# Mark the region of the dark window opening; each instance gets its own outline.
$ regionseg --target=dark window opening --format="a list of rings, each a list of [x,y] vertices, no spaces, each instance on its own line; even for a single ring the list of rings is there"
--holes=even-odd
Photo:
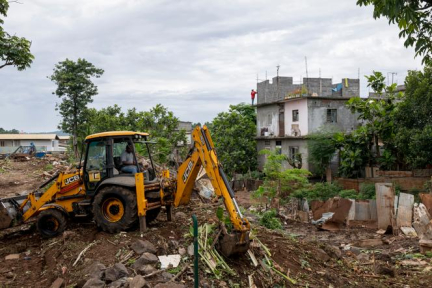
[[[292,113],[292,118],[293,120],[291,121],[295,122],[299,121],[299,111],[297,110],[293,110]]]
[[[337,123],[337,109],[327,109],[327,122],[330,123]]]

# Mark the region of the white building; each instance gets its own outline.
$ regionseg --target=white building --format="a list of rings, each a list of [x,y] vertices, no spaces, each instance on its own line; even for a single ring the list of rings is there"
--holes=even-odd
[[[0,134],[0,154],[13,153],[19,146],[29,146],[32,142],[36,147],[36,151],[44,151],[48,152],[57,151],[65,151],[59,145],[59,137],[55,134]]]

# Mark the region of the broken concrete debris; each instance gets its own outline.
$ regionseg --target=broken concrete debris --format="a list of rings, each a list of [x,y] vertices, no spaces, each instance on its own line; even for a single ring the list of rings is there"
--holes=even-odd
[[[178,267],[178,266],[180,263],[181,259],[181,255],[177,254],[175,255],[170,255],[162,256],[158,256],[159,260],[161,264],[161,269],[174,268]]]

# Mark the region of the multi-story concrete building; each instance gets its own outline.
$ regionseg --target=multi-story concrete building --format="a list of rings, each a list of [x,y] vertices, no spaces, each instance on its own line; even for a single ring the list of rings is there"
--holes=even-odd
[[[358,127],[357,116],[346,107],[346,103],[349,98],[359,96],[359,79],[342,79],[341,83],[333,84],[332,79],[322,78],[304,78],[302,84],[293,84],[293,77],[274,77],[271,84],[269,80],[258,83],[257,120],[257,150],[280,148],[282,153],[292,157],[299,152],[302,157],[302,168],[314,171],[308,160],[307,136],[311,133],[316,132],[326,127],[333,127],[340,131],[350,132]],[[259,169],[262,169],[265,162],[265,155],[258,155]],[[286,163],[286,169],[291,167]]]

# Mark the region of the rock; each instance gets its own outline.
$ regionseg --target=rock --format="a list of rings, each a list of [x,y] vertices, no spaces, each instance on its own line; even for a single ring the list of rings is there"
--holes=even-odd
[[[323,249],[329,256],[333,258],[340,259],[342,257],[342,253],[339,248],[331,245],[325,245]]]
[[[106,287],[108,288],[117,288],[128,287],[128,283],[127,278],[123,277],[125,278],[121,278],[111,283]]]
[[[326,262],[331,259],[330,258],[330,257],[324,250],[320,249],[317,249],[314,254],[314,257],[322,261],[322,262]]]
[[[105,279],[109,284],[109,282],[113,282],[121,278],[126,277],[129,275],[126,266],[120,263],[116,263],[114,266],[109,268],[105,270]]]
[[[9,271],[6,275],[6,278],[9,279],[15,278],[13,277],[15,276],[13,272]]]
[[[360,262],[365,262],[369,261],[369,255],[365,253],[360,253],[360,254],[356,256],[357,260]]]
[[[150,264],[155,264],[159,262],[158,258],[156,255],[146,252],[139,258],[135,262],[132,266],[133,268],[134,269],[138,271],[143,265]]]
[[[142,268],[135,270],[142,275],[147,275],[156,271],[157,269],[150,264],[147,264],[141,267]]]
[[[167,272],[162,272],[161,277],[162,275],[163,281],[167,282],[171,280],[174,276],[171,274]]]
[[[150,242],[146,240],[137,240],[136,242],[131,245],[131,249],[135,251],[138,254],[142,254],[146,252],[153,253],[154,255],[157,251],[156,247]]]
[[[184,256],[186,253],[187,252],[185,248],[182,247],[178,249],[179,254],[182,256]]]
[[[361,249],[358,247],[352,246],[351,245],[350,250],[353,254],[358,255],[361,253]]]
[[[138,275],[133,278],[133,279],[129,281],[129,288],[142,288],[146,285],[146,281],[145,280],[141,275]]]
[[[188,216],[184,213],[179,211],[180,212],[176,212],[175,214],[175,218],[185,218]]]
[[[375,256],[375,260],[380,260],[386,262],[392,262],[391,256],[389,254],[385,253],[376,253]]]
[[[93,262],[87,269],[86,268],[85,275],[89,275],[90,278],[93,278],[101,280],[104,278],[104,274],[106,269],[105,265],[101,264],[100,262],[96,261],[97,262]]]
[[[64,281],[65,280],[61,278],[57,278],[52,284],[50,287],[51,288],[59,288],[63,285]]]
[[[163,283],[157,284],[157,285],[153,287],[155,288],[184,288],[187,286],[177,283],[171,282],[169,283]]]
[[[87,281],[82,288],[104,288],[105,286],[105,282],[102,282],[104,281],[98,279],[92,278]]]
[[[6,256],[5,259],[6,260],[18,260],[20,258],[20,254],[10,254]]]
[[[376,274],[385,275],[387,275],[391,277],[395,277],[396,273],[394,269],[395,268],[384,266],[386,265],[379,264],[378,266],[377,264],[375,271],[376,269]]]
[[[190,244],[187,249],[188,254],[191,256],[195,255],[194,254],[194,245],[192,244]]]
[[[181,260],[181,255],[177,254],[173,254],[175,255],[168,255],[158,256],[159,260],[161,263],[161,269],[166,269],[172,266],[172,268],[176,268],[179,264]]]

